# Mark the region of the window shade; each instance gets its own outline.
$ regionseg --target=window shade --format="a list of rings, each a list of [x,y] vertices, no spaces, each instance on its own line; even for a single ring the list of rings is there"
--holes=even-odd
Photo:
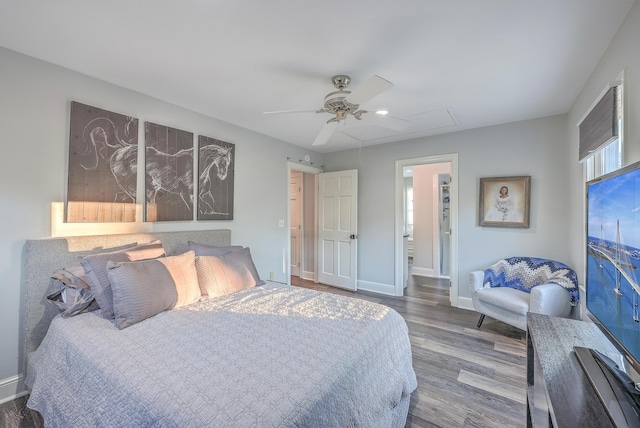
[[[616,103],[616,99],[617,87],[611,87],[579,126],[580,141],[579,150],[579,160],[581,161],[590,154],[612,140],[618,137],[618,125]]]

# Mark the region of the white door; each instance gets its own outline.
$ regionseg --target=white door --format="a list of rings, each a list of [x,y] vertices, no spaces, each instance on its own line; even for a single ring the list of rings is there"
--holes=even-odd
[[[319,208],[318,253],[318,281],[322,283],[352,290],[357,290],[357,169],[337,172],[319,174]]]
[[[302,209],[303,205],[302,190],[303,177],[301,172],[297,171],[291,171],[290,186],[290,218],[291,260],[291,275],[296,276],[301,276],[301,271],[302,234]]]

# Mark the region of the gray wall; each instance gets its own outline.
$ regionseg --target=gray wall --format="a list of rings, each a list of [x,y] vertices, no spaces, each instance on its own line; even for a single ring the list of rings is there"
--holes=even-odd
[[[579,273],[584,271],[585,215],[583,208],[585,195],[582,169],[578,161],[578,130],[577,126],[591,109],[609,83],[617,78],[620,73],[625,69],[626,77],[624,84],[624,165],[640,161],[640,57],[638,48],[640,41],[640,2],[635,2],[617,33],[568,113],[567,127],[569,139],[569,161],[566,166],[567,179],[570,185],[569,197],[571,210],[570,215],[572,219],[567,232],[567,238],[570,243],[570,262],[579,268]]]
[[[609,83],[625,70],[625,100],[624,165],[640,161],[640,58],[637,48],[640,37],[640,3],[635,2],[616,35],[567,114],[558,116],[406,141],[391,147],[381,146],[330,154],[325,157],[326,171],[359,168],[359,280],[393,284],[394,160],[453,153],[459,154],[459,204],[458,259],[459,297],[469,297],[466,283],[467,273],[503,256],[519,254],[554,258],[567,263],[575,268],[582,283],[584,276],[584,221],[584,182],[582,165],[578,161],[578,125],[601,95]],[[532,175],[531,229],[506,229],[484,228],[477,226],[478,180],[482,176]]]
[[[283,252],[287,245],[286,228],[278,228],[278,219],[287,219],[288,185],[287,157],[299,160],[309,153],[314,164],[323,164],[323,156],[190,111],[135,92],[84,76],[59,67],[0,48],[0,127],[2,134],[3,165],[0,169],[0,199],[3,209],[0,239],[0,286],[1,290],[0,309],[0,401],[16,393],[20,382],[18,375],[21,371],[21,254],[25,239],[51,236],[50,207],[52,202],[64,200],[66,191],[70,101],[74,100],[105,109],[137,117],[141,124],[147,120],[236,144],[235,167],[235,217],[233,221],[201,222],[169,222],[150,225],[156,231],[228,228],[232,230],[232,243],[250,246],[259,274],[264,278],[269,278],[269,272],[275,272],[275,281],[286,282],[283,266]],[[143,125],[138,140],[143,141]],[[102,233],[97,229],[91,233]]]
[[[407,141],[390,145],[382,145],[324,155],[326,171],[349,169],[359,169],[358,233],[358,280],[392,285],[394,281],[394,224],[395,160],[458,153],[458,184],[459,188],[458,223],[458,259],[459,297],[470,297],[467,285],[468,272],[483,268],[500,258],[517,255],[551,258],[568,263],[569,244],[564,237],[570,220],[566,214],[571,209],[567,195],[569,187],[566,179],[567,147],[566,115],[557,116]],[[514,176],[531,175],[531,228],[525,229],[491,228],[477,226],[478,187],[479,177]]]

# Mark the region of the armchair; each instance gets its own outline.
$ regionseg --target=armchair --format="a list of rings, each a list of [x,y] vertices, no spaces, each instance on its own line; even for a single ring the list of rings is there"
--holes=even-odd
[[[528,312],[540,313],[557,317],[569,317],[573,306],[577,304],[579,297],[576,272],[564,264],[551,260],[526,257],[514,257],[499,261],[484,271],[474,271],[469,274],[469,285],[474,309],[481,314],[476,327],[480,327],[486,315],[526,331],[526,316]]]

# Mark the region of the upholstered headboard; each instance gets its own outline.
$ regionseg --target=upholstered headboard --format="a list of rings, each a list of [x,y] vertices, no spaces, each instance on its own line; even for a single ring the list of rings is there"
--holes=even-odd
[[[215,230],[172,232],[161,232],[84,236],[27,240],[24,247],[24,282],[23,286],[24,298],[23,319],[24,333],[24,359],[39,346],[45,335],[52,319],[58,313],[46,302],[45,294],[52,273],[57,269],[79,265],[78,256],[106,251],[134,243],[145,243],[160,239],[168,255],[178,254],[187,251],[187,240],[209,245],[222,246],[230,245],[230,229]]]

